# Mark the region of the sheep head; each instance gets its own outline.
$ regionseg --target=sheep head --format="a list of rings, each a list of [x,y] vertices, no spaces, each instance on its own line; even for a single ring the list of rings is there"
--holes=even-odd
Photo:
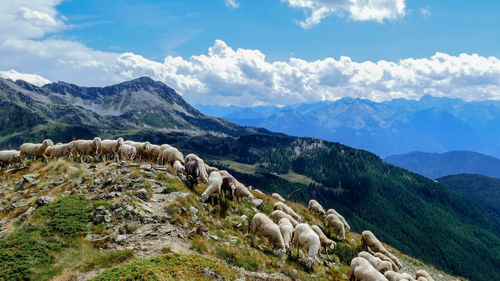
[[[100,146],[101,142],[101,138],[99,137],[95,137],[93,140],[93,142],[96,148]]]
[[[306,259],[306,263],[307,269],[311,269],[312,266],[314,262],[314,259],[311,257],[307,257]]]
[[[146,141],[144,144],[144,146],[145,150],[149,150],[151,147],[151,145],[149,141]]]
[[[75,142],[73,141],[67,144],[69,145],[67,146],[70,150],[74,148],[75,144]]]

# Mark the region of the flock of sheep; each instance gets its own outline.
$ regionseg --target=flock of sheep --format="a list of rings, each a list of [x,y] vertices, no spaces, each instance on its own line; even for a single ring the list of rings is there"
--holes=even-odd
[[[220,201],[222,197],[239,202],[241,198],[255,199],[253,193],[260,196],[265,194],[259,190],[247,188],[228,172],[206,165],[202,159],[194,154],[190,154],[185,157],[179,150],[169,144],[158,145],[142,142],[126,141],[122,138],[111,140],[96,137],[92,140],[75,140],[65,144],[61,143],[54,144],[49,138],[40,143],[25,143],[20,146],[20,150],[6,150],[0,151],[0,166],[6,166],[23,162],[29,155],[34,161],[38,158],[56,158],[63,157],[84,160],[84,157],[91,157],[96,160],[105,160],[112,156],[115,160],[155,161],[159,164],[170,163],[177,174],[186,176],[188,184],[192,187],[199,181],[209,184],[201,196],[201,202],[207,202],[210,198],[213,206],[215,200]],[[255,242],[255,234],[266,238],[277,251],[278,256],[289,251],[292,255],[292,248],[296,248],[297,258],[300,253],[299,248],[303,247],[307,254],[305,261],[307,267],[311,268],[314,262],[319,259],[318,253],[324,249],[329,259],[328,250],[336,250],[336,242],[326,236],[322,229],[331,230],[336,234],[337,240],[342,241],[351,228],[343,216],[333,209],[326,210],[315,200],[309,200],[308,210],[324,220],[324,226],[301,223],[302,218],[290,207],[286,204],[286,200],[276,192],[271,195],[276,201],[269,216],[259,212],[252,218],[249,230],[252,234],[252,246]],[[432,277],[424,270],[417,271],[415,279],[410,274],[397,272],[402,268],[401,262],[387,250],[371,231],[362,231],[362,244],[367,250],[359,253],[351,262],[351,280],[368,281],[434,281]],[[386,270],[382,275],[381,270]]]

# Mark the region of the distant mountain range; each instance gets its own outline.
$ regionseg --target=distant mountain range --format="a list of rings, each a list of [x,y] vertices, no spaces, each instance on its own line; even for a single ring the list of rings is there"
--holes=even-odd
[[[384,159],[387,162],[394,165],[428,177],[434,179],[449,175],[462,174],[480,174],[496,178],[500,178],[500,159],[485,155],[480,153],[468,151],[453,151],[441,154],[437,153],[414,152],[406,154],[389,156]]]
[[[332,141],[337,141],[358,148],[368,150],[383,157],[395,154],[402,154],[414,151],[422,151],[443,153],[448,151],[459,150],[475,151],[500,158],[500,101],[483,101],[465,102],[458,99],[440,98],[427,95],[418,100],[397,99],[379,103],[367,100],[346,98],[333,102],[322,102],[289,106],[281,108],[268,106],[250,107],[195,105],[201,112],[222,118],[240,125],[263,127],[270,130],[296,136],[310,136]]]
[[[466,197],[479,203],[490,209],[495,215],[500,217],[500,179],[488,177],[483,175],[473,174],[459,174],[457,175],[451,175],[437,179],[438,182],[447,187],[458,192]]]

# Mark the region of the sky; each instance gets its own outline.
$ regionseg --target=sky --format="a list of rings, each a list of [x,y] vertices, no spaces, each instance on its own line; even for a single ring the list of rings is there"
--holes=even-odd
[[[86,86],[104,86],[144,76],[161,81],[173,88],[191,103],[250,106],[265,105],[280,105],[327,100],[332,101],[345,97],[361,98],[382,101],[398,98],[417,99],[426,94],[471,100],[500,99],[500,1],[424,0],[139,0],[99,1],[95,0],[1,0],[0,13],[0,77],[22,79],[37,85],[60,81]]]

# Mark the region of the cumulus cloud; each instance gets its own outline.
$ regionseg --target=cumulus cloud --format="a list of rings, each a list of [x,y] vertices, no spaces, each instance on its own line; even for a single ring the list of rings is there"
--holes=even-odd
[[[35,74],[22,73],[15,71],[17,70],[10,69],[12,70],[4,71],[0,71],[0,77],[13,80],[13,81],[22,80],[23,80],[37,86],[42,86],[51,82],[47,79],[39,75]]]
[[[291,7],[303,10],[311,14],[303,21],[296,21],[298,25],[305,29],[311,28],[321,22],[321,20],[333,14],[341,16],[347,14],[349,20],[358,21],[374,21],[382,23],[386,20],[393,21],[405,16],[405,0],[281,0],[281,2],[285,2]]]
[[[226,6],[229,7],[234,8],[238,8],[240,4],[239,4],[237,0],[226,0],[225,3]]]

